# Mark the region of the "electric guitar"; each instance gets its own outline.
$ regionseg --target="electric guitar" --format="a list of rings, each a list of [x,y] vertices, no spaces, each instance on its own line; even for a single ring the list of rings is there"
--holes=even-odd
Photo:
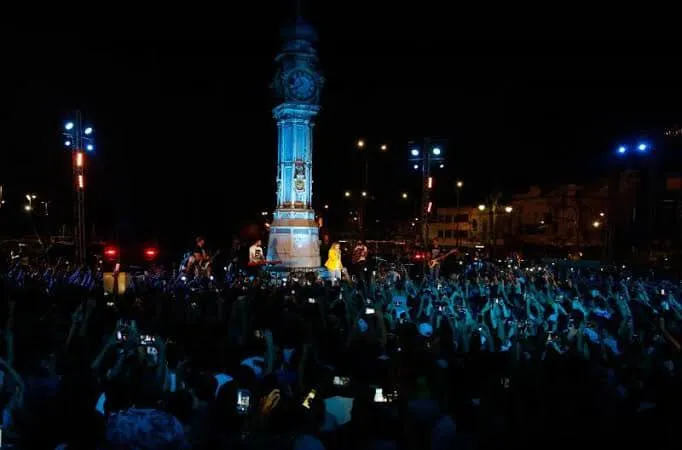
[[[280,260],[262,260],[258,261],[251,261],[248,263],[248,267],[256,267],[268,265],[275,265],[280,264],[283,262]]]
[[[429,268],[433,268],[437,265],[441,263],[441,261],[458,251],[457,249],[454,249],[444,254],[430,260],[428,264]]]

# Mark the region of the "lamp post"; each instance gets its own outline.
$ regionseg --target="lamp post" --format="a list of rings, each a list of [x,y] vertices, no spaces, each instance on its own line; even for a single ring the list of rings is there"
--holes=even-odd
[[[456,241],[456,246],[459,247],[461,246],[460,226],[460,222],[459,217],[461,216],[460,207],[460,192],[463,186],[463,181],[457,180],[455,184],[456,198],[457,217],[456,224],[456,232],[457,236]]]
[[[444,156],[445,142],[442,140],[437,140],[430,138],[425,138],[420,142],[411,141],[408,143],[409,157],[409,161],[415,171],[421,169],[422,181],[422,192],[421,209],[422,225],[421,229],[422,241],[426,248],[428,240],[428,227],[429,217],[433,209],[433,203],[431,199],[431,192],[434,187],[435,180],[432,176],[432,164],[437,164],[440,169],[444,168],[445,154]]]
[[[357,150],[363,154],[364,164],[362,191],[362,198],[358,199],[361,202],[358,209],[359,211],[359,227],[362,234],[364,231],[366,220],[366,206],[363,200],[367,195],[367,191],[370,190],[369,181],[369,166],[370,148],[377,148],[372,146],[368,146],[364,139],[359,139],[356,143]],[[388,152],[388,144],[382,144],[378,147],[380,152]]]
[[[75,262],[78,264],[84,264],[86,257],[86,236],[85,213],[85,173],[86,154],[94,151],[95,147],[93,128],[88,125],[84,125],[80,111],[77,111],[73,120],[69,120],[65,122],[63,131],[64,141],[64,146],[71,151],[72,157],[73,188],[74,190],[74,216],[73,237],[75,252]]]
[[[625,200],[622,196],[620,183],[622,171],[631,164],[639,169],[640,173],[643,172],[641,164],[637,161],[646,160],[654,147],[648,140],[636,140],[619,144],[615,150],[618,162],[613,165],[614,169],[611,176],[608,191],[609,202],[608,210],[610,219],[606,225],[606,245],[605,258],[611,261],[619,258],[618,252],[623,242],[622,236],[629,232],[631,240],[636,236],[645,236],[650,242],[653,232],[653,187],[652,183],[653,173],[649,174],[648,185],[648,201],[645,208],[641,208],[638,192],[635,192],[635,205]],[[639,211],[649,209],[646,219],[647,230],[640,229],[642,215]],[[624,211],[628,207],[632,207],[632,211]],[[653,167],[648,164],[650,173]]]

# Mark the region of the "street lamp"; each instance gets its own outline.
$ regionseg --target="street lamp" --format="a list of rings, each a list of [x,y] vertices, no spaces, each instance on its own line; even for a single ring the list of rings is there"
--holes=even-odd
[[[456,183],[456,187],[461,189],[463,186],[463,182],[461,181],[457,181]]]
[[[483,204],[479,204],[478,207],[479,211],[484,211],[486,208],[487,207]]]
[[[345,191],[344,195],[347,199],[348,198],[351,196],[351,192],[349,191]]]
[[[29,204],[28,204],[24,206],[24,210],[27,212],[31,212],[32,210],[32,206]]]
[[[408,194],[405,192],[404,191],[401,195],[403,199],[407,199],[408,198]]]
[[[592,225],[593,225],[594,228],[599,228],[601,225],[600,221],[594,221]]]
[[[81,264],[85,261],[86,253],[85,201],[84,197],[85,177],[85,152],[93,152],[95,149],[94,130],[92,126],[84,124],[80,112],[76,112],[75,118],[64,123],[63,131],[64,141],[64,145],[68,150],[72,152],[72,165],[74,193],[74,228],[73,237],[76,263]]]
[[[505,208],[505,212],[507,213],[511,213],[513,211],[513,207],[511,206],[506,206]]]
[[[364,140],[361,139],[357,141],[357,147],[360,148],[364,148],[365,144]]]
[[[383,151],[387,151],[388,148],[386,144],[382,144],[380,147],[380,150]]]

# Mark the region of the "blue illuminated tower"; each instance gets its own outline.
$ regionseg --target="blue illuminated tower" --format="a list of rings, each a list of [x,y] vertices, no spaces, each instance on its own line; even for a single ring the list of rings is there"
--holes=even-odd
[[[312,206],[312,161],[314,120],[320,110],[320,93],[324,80],[317,68],[317,53],[314,47],[317,37],[315,30],[299,18],[294,26],[285,28],[282,34],[285,42],[283,48],[275,59],[278,68],[272,85],[280,102],[272,111],[278,127],[278,160],[276,180],[277,204],[270,230],[267,259],[282,261],[282,266],[291,269],[318,269],[320,264],[318,228]]]

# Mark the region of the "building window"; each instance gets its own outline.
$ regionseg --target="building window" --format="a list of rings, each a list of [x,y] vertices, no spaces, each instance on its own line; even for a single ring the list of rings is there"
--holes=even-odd
[[[443,230],[438,230],[437,235],[438,238],[443,238],[444,234],[443,236]]]
[[[464,230],[457,230],[453,232],[453,237],[456,238],[468,238],[468,231]]]
[[[452,230],[445,230],[444,237],[447,239],[452,238]]]
[[[467,214],[458,214],[453,217],[453,222],[458,223],[465,223],[469,221],[469,215]]]

